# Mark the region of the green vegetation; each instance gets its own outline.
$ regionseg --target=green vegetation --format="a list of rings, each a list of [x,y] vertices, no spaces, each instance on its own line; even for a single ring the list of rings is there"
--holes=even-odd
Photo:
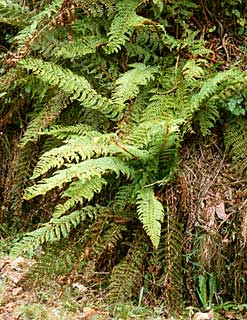
[[[24,1],[0,0],[0,56],[2,60],[0,90],[0,160],[2,164],[0,183],[0,217],[2,238],[15,235],[9,254],[13,256],[25,255],[37,257],[37,261],[25,280],[27,287],[30,280],[36,286],[43,286],[63,275],[69,280],[61,286],[61,292],[77,281],[96,288],[113,308],[133,300],[149,306],[162,305],[164,315],[181,314],[186,306],[211,307],[233,301],[233,306],[246,303],[247,237],[246,191],[247,151],[247,103],[246,39],[247,25],[245,19],[247,8],[244,1],[218,1],[104,0]],[[40,308],[20,309],[26,315]]]

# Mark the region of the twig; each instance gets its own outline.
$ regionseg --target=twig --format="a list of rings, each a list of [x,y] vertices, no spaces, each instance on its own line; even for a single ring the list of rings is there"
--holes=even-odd
[[[226,45],[226,41],[227,33],[225,33],[222,39],[222,46],[226,54],[227,60],[228,62],[230,59],[229,55]]]

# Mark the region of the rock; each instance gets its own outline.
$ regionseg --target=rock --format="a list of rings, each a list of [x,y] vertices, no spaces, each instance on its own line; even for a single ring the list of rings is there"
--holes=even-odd
[[[23,292],[23,288],[22,287],[19,287],[15,288],[12,290],[12,294],[13,296],[17,296],[21,293]]]
[[[93,309],[89,307],[84,307],[83,310],[82,318],[80,319],[86,320],[90,320],[97,315],[97,314],[96,310]]]
[[[9,302],[9,303],[5,305],[5,310],[11,310],[15,308],[16,304],[16,302],[13,301]]]
[[[24,274],[22,273],[15,273],[17,272],[13,273],[10,272],[6,274],[6,278],[16,285],[21,281],[24,276]]]
[[[204,313],[202,312],[198,312],[193,316],[193,320],[212,320],[214,319],[214,315],[213,310],[209,310],[209,311]]]
[[[73,283],[72,286],[73,288],[78,290],[79,291],[83,293],[89,290],[88,289],[88,288],[83,285],[83,284],[76,282],[77,283]]]

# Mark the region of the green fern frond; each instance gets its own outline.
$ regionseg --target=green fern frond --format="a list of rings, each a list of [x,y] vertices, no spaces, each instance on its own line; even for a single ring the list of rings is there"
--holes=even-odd
[[[139,51],[143,52],[144,57],[149,58],[155,63],[153,64],[162,64],[160,60],[159,54],[161,53],[164,48],[160,38],[159,30],[159,26],[157,26],[157,29],[145,27],[144,24],[138,31],[135,35],[135,39],[133,45],[134,45],[132,48],[132,43],[126,43],[126,47],[128,50],[129,46],[134,50],[130,52],[131,56],[132,54],[136,55]],[[149,56],[149,55],[152,51],[152,56],[150,58]],[[145,50],[145,52],[142,51]]]
[[[128,56],[132,58],[134,57],[138,57],[140,60],[144,62],[144,64],[148,62],[150,59],[151,58],[156,58],[156,55],[151,56],[150,51],[140,45],[139,45],[136,43],[127,43],[125,44],[127,51],[128,49]]]
[[[29,142],[35,142],[39,139],[40,132],[50,125],[53,124],[62,111],[64,109],[67,107],[66,100],[65,101],[66,97],[60,92],[51,98],[45,106],[36,117],[33,118],[29,123],[26,131],[23,137],[20,142],[20,146],[22,147]]]
[[[104,231],[103,235],[99,236],[94,244],[93,243],[92,250],[92,258],[99,260],[100,259],[108,257],[111,257],[112,253],[114,250],[118,245],[123,238],[123,231],[127,232],[127,229],[125,225],[120,225],[115,223],[111,223],[109,227]]]
[[[121,186],[118,190],[118,191],[115,198],[113,206],[117,209],[115,210],[124,210],[127,205],[130,204],[134,205],[136,200],[135,186],[134,184],[130,184],[130,185]]]
[[[154,79],[154,75],[159,71],[157,67],[146,66],[141,63],[136,63],[128,66],[132,68],[117,79],[116,84],[112,98],[112,101],[117,104],[122,105],[127,101],[136,97],[140,90],[140,86],[147,85],[148,82]]]
[[[73,181],[67,189],[62,193],[61,197],[65,197],[69,199],[65,201],[65,203],[57,205],[54,210],[53,216],[54,218],[58,218],[63,215],[67,212],[77,204],[83,204],[84,199],[88,200],[89,201],[93,198],[95,193],[99,193],[104,185],[108,184],[107,183],[105,179],[101,177],[95,176],[96,177],[92,177],[89,181],[82,182],[81,180]]]
[[[247,167],[247,121],[244,119],[240,119],[239,121],[235,121],[229,124],[226,124],[224,132],[224,141],[226,149],[229,154],[242,170],[245,170]]]
[[[117,13],[114,18],[112,22],[109,34],[108,33],[109,38],[108,43],[105,49],[107,53],[111,53],[118,52],[125,43],[129,38],[135,28],[149,21],[148,19],[137,15],[135,11],[139,3],[139,0],[131,0],[133,1],[126,0],[122,0],[117,3]]]
[[[86,160],[80,163],[74,164],[68,164],[66,169],[62,169],[55,172],[53,176],[49,178],[43,179],[37,184],[26,189],[24,197],[27,200],[35,197],[39,195],[43,195],[56,187],[61,188],[63,187],[64,183],[68,183],[72,182],[76,178],[86,183],[88,181],[97,175],[99,177],[107,173],[111,172],[115,172],[118,177],[121,173],[127,176],[128,178],[133,175],[132,171],[126,163],[121,160],[117,158],[111,157],[102,157],[102,158]]]
[[[63,1],[61,0],[54,0],[40,12],[37,14],[32,16],[30,23],[27,27],[21,30],[14,39],[20,46],[24,46],[26,45],[26,41],[32,37],[37,31],[42,28],[44,23],[48,26],[51,25],[52,17],[58,13],[59,8],[61,8]]]
[[[148,151],[139,149],[135,146],[130,145],[122,143],[121,141],[118,141],[118,139],[114,139],[116,140],[112,140],[113,144],[110,149],[114,154],[118,154],[119,157],[130,160],[131,159],[140,160],[144,162],[150,157]]]
[[[119,131],[122,137],[122,140],[125,141],[126,137],[127,137],[134,131],[140,120],[143,111],[147,106],[149,98],[149,92],[146,90],[141,90],[137,97],[135,98],[133,102],[131,100],[131,102],[128,106],[127,117],[126,115],[123,119],[124,121],[119,122],[118,127],[119,127]]]
[[[52,242],[57,241],[68,236],[71,228],[76,228],[78,224],[82,221],[87,217],[94,219],[98,211],[98,207],[87,206],[79,210],[73,212],[68,215],[63,216],[59,218],[53,218],[48,222],[41,227],[33,231],[26,234],[23,239],[14,246],[11,251],[11,255],[17,256],[23,253],[27,253],[32,256],[41,244],[48,242]]]
[[[27,24],[28,18],[28,17],[30,13],[29,9],[26,7],[22,6],[16,2],[8,0],[1,0],[0,3],[0,22],[3,23],[20,26]]]
[[[33,173],[32,179],[35,179],[49,170],[53,168],[60,168],[67,163],[73,162],[78,163],[84,160],[93,158],[94,157],[104,156],[112,153],[110,146],[112,135],[101,135],[99,132],[93,131],[91,132],[84,132],[85,136],[74,136],[67,138],[64,142],[65,144],[61,146],[48,151],[41,156],[39,161]],[[79,125],[78,130],[83,129]],[[57,136],[58,132],[56,129],[55,133]],[[60,131],[59,137],[61,133]],[[68,133],[68,131],[65,132]]]
[[[222,72],[218,72],[215,76],[208,79],[204,81],[200,91],[191,98],[192,108],[192,112],[196,111],[205,103],[210,99],[214,97],[218,96],[223,93],[226,88],[228,89],[232,87],[234,90],[238,90],[240,85],[241,88],[241,83],[245,82],[245,77],[246,77],[245,73],[240,71],[236,69],[232,69]]]
[[[121,116],[121,110],[116,109],[116,106],[113,105],[111,101],[97,93],[91,86],[89,82],[85,78],[74,73],[70,69],[65,69],[60,66],[50,62],[45,62],[39,59],[30,58],[19,62],[26,69],[31,71],[45,82],[49,83],[50,85],[57,86],[66,93],[69,94],[72,100],[76,100],[82,103],[84,107],[88,108],[97,109],[109,118],[115,120]]]
[[[91,126],[84,124],[76,124],[69,126],[57,125],[53,125],[45,129],[41,132],[39,132],[40,135],[44,135],[53,136],[61,140],[63,140],[68,137],[72,135],[74,136],[75,135],[82,136],[82,137],[86,135],[90,136],[91,132],[94,134],[96,133]]]
[[[152,187],[147,187],[138,192],[137,199],[137,211],[139,218],[143,225],[143,227],[150,239],[155,249],[157,249],[159,244],[161,232],[161,224],[164,218],[164,210],[162,205],[156,198]]]
[[[187,61],[184,66],[182,72],[183,70],[183,75],[186,81],[191,82],[196,81],[194,80],[202,79],[205,75],[205,71],[201,65],[201,64],[206,62],[206,61],[201,59],[197,60],[192,59],[192,60]]]
[[[129,249],[127,256],[114,267],[111,276],[109,288],[109,298],[111,302],[115,304],[119,302],[125,302],[130,299],[131,299],[132,295],[139,291],[140,286],[143,278],[143,273],[144,261],[146,254],[147,250],[147,246],[143,238],[139,234],[139,238],[136,234],[136,238],[133,243],[133,248]]]
[[[173,94],[166,95],[161,92],[160,93],[156,92],[150,99],[149,103],[147,107],[143,112],[141,116],[141,121],[143,122],[147,120],[147,119],[152,120],[167,119],[174,119],[174,109],[178,107],[176,103],[176,96]]]
[[[164,231],[162,234],[160,243],[159,254],[163,268],[161,280],[162,285],[163,289],[163,297],[165,302],[171,310],[176,311],[181,308],[182,298],[182,252],[183,238],[181,226],[178,220],[176,212],[170,212],[168,207],[165,217],[164,226]]]
[[[91,54],[96,52],[97,48],[105,44],[107,40],[106,38],[93,36],[89,36],[84,39],[78,39],[72,42],[65,45],[60,49],[56,52],[56,56],[65,59],[78,59],[84,56],[84,55]]]
[[[157,134],[162,136],[167,137],[176,133],[179,129],[179,124],[181,123],[180,119],[176,120],[169,121],[169,118],[168,121],[164,120],[164,121],[153,120],[140,122],[140,124],[134,128],[132,132],[125,138],[126,144],[133,145],[141,149],[149,150],[150,147],[157,145],[161,146],[154,138]],[[153,158],[153,154],[149,152],[149,159]],[[165,139],[164,144],[165,146]]]
[[[205,106],[205,107],[200,109],[200,110],[196,115],[194,119],[196,120],[194,121],[199,121],[200,130],[203,136],[210,134],[211,130],[214,126],[216,122],[220,117],[218,106],[213,103],[210,103]]]

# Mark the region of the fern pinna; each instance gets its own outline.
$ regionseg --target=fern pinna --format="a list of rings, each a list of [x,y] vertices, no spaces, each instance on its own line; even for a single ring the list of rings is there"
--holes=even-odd
[[[175,251],[181,253],[181,232],[178,217],[167,216],[169,204],[159,198],[159,190],[166,187],[168,182],[175,177],[179,164],[180,147],[187,136],[195,131],[207,136],[216,124],[224,120],[225,147],[236,160],[246,161],[246,108],[245,104],[247,72],[236,68],[220,71],[209,67],[209,56],[212,52],[198,35],[199,31],[190,30],[192,13],[201,7],[195,1],[179,2],[175,4],[161,1],[99,0],[93,1],[83,0],[55,1],[38,3],[33,7],[22,7],[19,2],[0,0],[0,22],[15,26],[17,30],[12,36],[7,53],[3,55],[2,81],[0,85],[0,102],[16,116],[15,121],[20,121],[18,115],[26,110],[27,116],[21,124],[25,129],[19,143],[20,163],[25,163],[25,154],[35,143],[38,160],[30,180],[31,185],[25,189],[24,199],[50,199],[52,191],[58,196],[50,220],[43,221],[41,226],[28,233],[11,250],[16,255],[23,253],[34,254],[41,244],[58,240],[69,235],[71,230],[84,222],[88,229],[109,209],[115,218],[125,222],[126,215],[131,217],[127,224],[134,234],[139,234],[141,225],[147,236],[139,236],[146,241],[141,245],[138,237],[131,238],[138,248],[128,250],[112,270],[110,293],[115,301],[117,292],[116,277],[130,263],[128,271],[135,279],[134,286],[140,287],[141,280],[134,272],[140,268],[145,258],[145,250],[152,248],[156,253],[160,246],[166,246],[161,250],[168,258],[166,273],[174,283],[175,291],[166,295],[172,301],[178,291],[181,298],[180,271],[172,279],[171,269],[174,264],[178,270],[182,263],[176,256]],[[109,233],[116,240],[112,245],[117,246],[124,238],[127,229],[112,224]],[[95,247],[101,248],[93,263],[105,253],[104,244],[111,242],[102,235],[102,242],[96,240]],[[23,165],[19,174],[25,176],[25,184],[16,182],[15,191],[27,186]],[[178,31],[170,30],[175,16]],[[8,120],[8,113],[2,107],[0,115]],[[16,105],[16,96],[22,96],[22,105]],[[127,291],[131,293],[135,289],[130,285]],[[124,289],[118,293],[124,300]],[[184,15],[180,18],[179,9]]]

